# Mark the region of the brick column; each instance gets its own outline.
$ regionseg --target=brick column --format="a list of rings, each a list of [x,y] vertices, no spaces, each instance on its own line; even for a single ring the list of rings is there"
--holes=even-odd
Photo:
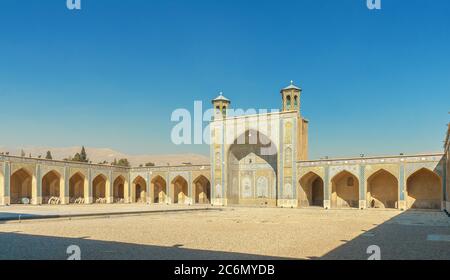
[[[91,168],[89,168],[87,173],[87,177],[85,180],[85,191],[84,189],[85,204],[89,204],[93,203],[93,184],[91,176]],[[86,184],[87,182],[87,186]]]
[[[112,172],[110,169],[108,176],[105,186],[105,192],[106,202],[109,204],[113,203],[113,179]]]
[[[10,203],[10,164],[9,162],[5,162],[3,166],[3,180],[0,184],[0,205],[9,205]]]
[[[41,168],[40,164],[36,164],[35,171],[33,176],[32,177],[32,195],[31,204],[35,205],[39,205],[42,204],[42,183]]]
[[[400,166],[399,175],[399,181],[398,179],[399,187],[398,185],[399,192],[399,201],[398,208],[401,210],[406,210],[407,205],[406,207],[405,188],[406,190],[405,183],[405,177],[404,179],[405,171],[404,165],[403,162]]]
[[[365,184],[366,186],[365,171],[365,165],[360,165],[359,170],[359,179],[358,177],[359,183],[359,208],[361,209],[365,209],[367,206],[367,194]]]
[[[69,167],[65,166],[67,167],[64,167],[64,171],[61,179],[60,186],[60,194],[61,204],[69,204],[69,197],[70,195],[69,190],[69,186],[70,174]]]
[[[324,200],[323,204],[325,209],[330,209],[331,207],[331,187],[329,175],[329,166],[325,166],[324,171]]]

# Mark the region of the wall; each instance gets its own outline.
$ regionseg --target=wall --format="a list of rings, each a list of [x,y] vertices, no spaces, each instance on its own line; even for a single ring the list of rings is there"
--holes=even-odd
[[[332,181],[332,208],[346,208],[350,207],[354,208],[358,208],[359,204],[359,183],[357,178],[353,175],[347,172],[345,172],[336,176]],[[353,184],[349,184],[350,179],[352,178]]]
[[[446,209],[449,214],[450,212],[450,124],[448,124],[448,127],[447,134],[444,147],[445,148],[445,152],[446,172],[446,177],[445,175],[446,181]]]
[[[149,184],[153,178],[160,174],[166,183],[166,187],[170,187],[170,180],[176,176],[180,175],[189,183],[189,197],[193,193],[192,188],[194,180],[199,176],[203,176],[207,182],[210,182],[210,171],[209,166],[175,166],[130,168],[93,164],[31,158],[26,158],[0,155],[0,205],[9,205],[11,202],[9,194],[11,189],[11,180],[5,180],[4,174],[6,169],[7,174],[12,175],[16,171],[24,168],[31,174],[31,183],[32,189],[30,194],[29,187],[26,189],[26,193],[21,193],[20,196],[32,197],[32,204],[42,204],[43,187],[49,185],[46,181],[46,175],[54,171],[61,177],[59,184],[59,189],[61,204],[65,204],[74,203],[75,198],[82,197],[86,204],[95,203],[94,198],[99,197],[104,198],[103,202],[110,203],[114,203],[114,182],[119,177],[123,178],[123,194],[124,198],[121,202],[128,203],[132,201],[133,195],[130,182],[133,182],[137,176],[141,176],[146,185],[143,191],[147,197],[143,199],[152,202],[149,191],[153,184]],[[25,177],[17,174],[8,178],[13,177],[13,191],[17,193],[16,189],[14,185],[25,183],[29,186],[30,180],[16,180],[15,176],[19,178]],[[70,201],[70,192],[74,185],[84,186],[79,188]],[[81,176],[80,182],[75,182],[72,180],[77,173]],[[190,197],[185,201],[188,203],[194,203]],[[98,178],[103,178],[99,182]],[[56,184],[53,189],[57,188]]]
[[[299,197],[299,204],[306,200],[306,195],[302,189],[302,179],[310,173],[314,173],[322,179],[324,183],[324,208],[340,207],[344,206],[343,201],[338,199],[336,191],[342,183],[341,190],[347,198],[353,200],[355,199],[356,189],[353,189],[351,193],[345,193],[349,190],[345,188],[345,182],[338,182],[336,185],[337,178],[341,172],[346,171],[354,175],[357,179],[359,183],[359,208],[363,208],[370,207],[371,196],[370,191],[371,176],[378,173],[380,170],[384,170],[396,178],[397,182],[395,189],[398,194],[398,208],[402,210],[407,209],[407,179],[418,170],[423,169],[428,170],[438,178],[444,178],[444,167],[443,154],[429,154],[427,155],[411,155],[376,157],[330,159],[303,161],[297,162],[297,166]],[[394,191],[394,183],[379,179],[381,181],[375,183],[382,189],[381,194],[381,200],[387,200],[391,201],[395,196]],[[422,184],[422,188],[427,189],[423,180],[418,184]],[[391,187],[385,189],[382,185]],[[306,206],[304,202],[299,206]],[[389,193],[386,197],[385,190]],[[442,192],[440,199],[442,204]],[[335,187],[333,191],[333,180]],[[427,177],[425,181],[430,180]]]
[[[402,202],[409,205],[414,203],[408,195],[407,185],[412,186],[423,199],[433,199],[435,205],[442,201],[444,170],[448,170],[449,165],[444,166],[443,154],[400,156],[382,157],[338,159],[330,159],[310,161],[300,161],[295,164],[292,173],[297,186],[294,196],[296,200],[295,205],[304,206],[298,204],[298,199],[301,198],[300,178],[310,171],[318,175],[324,181],[324,207],[330,207],[329,201],[332,193],[332,180],[342,171],[349,171],[356,177],[355,184],[350,193],[343,180],[335,180],[335,186],[334,207],[341,207],[346,205],[342,198],[354,201],[358,200],[357,194],[359,194],[359,200],[370,201],[370,181],[364,186],[360,182],[366,182],[367,178],[379,169],[384,168],[398,179],[399,206]],[[188,183],[189,203],[194,203],[193,190],[195,186],[194,181],[198,176],[202,175],[209,181],[212,195],[214,186],[211,180],[211,173],[210,166],[175,166],[132,168],[121,168],[108,166],[15,157],[0,156],[0,174],[10,174],[21,168],[28,168],[33,175],[34,187],[32,191],[33,201],[40,204],[38,197],[42,195],[42,178],[52,170],[57,170],[63,178],[64,182],[61,194],[62,203],[68,203],[69,189],[69,179],[78,172],[84,176],[84,185],[85,203],[92,203],[94,195],[93,190],[93,180],[100,174],[108,179],[111,196],[114,180],[119,176],[123,176],[125,180],[124,189],[125,202],[130,202],[132,182],[137,176],[141,176],[146,182],[147,196],[150,197],[151,181],[159,175],[165,180],[168,189],[173,178],[181,175]],[[259,199],[256,195],[249,203],[255,205],[284,206],[274,199],[279,195],[276,182],[276,177],[266,170],[255,168],[252,183],[252,192],[256,194],[258,177],[269,177],[270,191],[269,195],[272,199]],[[8,204],[9,182],[5,176],[0,175],[0,204]],[[409,177],[419,170],[424,168],[430,171],[431,175],[407,182]],[[311,191],[307,190],[308,194],[304,194],[305,202],[311,197]],[[437,187],[439,180],[441,197],[434,191]],[[381,179],[376,185],[387,185],[388,183]],[[341,200],[338,199],[336,191],[341,194]],[[400,198],[403,190],[404,198]],[[155,200],[148,199],[149,203]],[[407,204],[408,196],[410,200]],[[308,201],[308,206],[312,202]],[[257,160],[258,164],[262,163]],[[444,159],[448,162],[448,158]]]
[[[410,176],[407,181],[407,208],[432,209],[441,209],[442,199],[442,184],[440,178],[435,174],[431,171],[425,170],[419,170],[419,171]]]
[[[367,193],[367,206],[370,208],[398,208],[398,182],[395,176],[384,170],[375,174],[368,180]]]

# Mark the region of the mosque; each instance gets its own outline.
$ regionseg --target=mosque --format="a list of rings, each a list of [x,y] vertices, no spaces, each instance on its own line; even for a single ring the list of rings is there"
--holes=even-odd
[[[449,154],[450,134],[448,129],[443,152],[436,154],[399,155],[389,156],[308,160],[308,120],[301,115],[301,89],[292,83],[281,90],[281,110],[277,112],[263,113],[238,116],[227,116],[232,102],[221,94],[212,101],[215,112],[211,125],[210,165],[155,166],[151,167],[122,167],[74,162],[0,155],[0,205],[23,204],[76,204],[109,203],[182,204],[207,204],[225,206],[240,205],[266,207],[320,207],[328,209],[347,208],[363,209],[367,208],[422,209],[450,210]]]

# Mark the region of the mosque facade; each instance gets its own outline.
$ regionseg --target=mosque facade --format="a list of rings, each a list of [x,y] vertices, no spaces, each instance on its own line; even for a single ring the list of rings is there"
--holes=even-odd
[[[0,155],[0,205],[23,204],[73,204],[112,203],[182,204],[186,205],[207,204],[225,206],[237,205],[267,207],[319,207],[328,209],[349,208],[363,209],[367,208],[422,209],[450,210],[449,195],[450,190],[449,163],[450,130],[448,130],[443,152],[434,154],[403,155],[309,160],[308,155],[308,120],[301,115],[301,89],[292,83],[281,91],[281,110],[276,112],[229,116],[231,101],[221,94],[212,101],[215,112],[211,125],[210,165],[157,166],[149,167],[120,167],[95,164]]]

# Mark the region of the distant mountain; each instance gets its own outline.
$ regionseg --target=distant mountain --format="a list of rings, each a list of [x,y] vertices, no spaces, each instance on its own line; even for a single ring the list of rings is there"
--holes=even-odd
[[[93,163],[99,163],[105,161],[109,163],[113,162],[116,159],[127,158],[132,166],[138,166],[141,164],[145,165],[145,163],[151,162],[158,166],[176,165],[180,165],[188,163],[195,164],[209,164],[209,157],[199,154],[187,153],[189,154],[172,154],[150,155],[130,155],[107,148],[101,148],[85,147],[88,158]],[[27,158],[31,152],[32,157],[40,157],[45,158],[47,151],[51,151],[53,159],[60,160],[67,158],[72,157],[81,151],[81,146],[56,148],[50,147],[35,147],[13,148],[9,148],[0,146],[0,152],[9,152],[11,155],[20,156],[23,149]]]

